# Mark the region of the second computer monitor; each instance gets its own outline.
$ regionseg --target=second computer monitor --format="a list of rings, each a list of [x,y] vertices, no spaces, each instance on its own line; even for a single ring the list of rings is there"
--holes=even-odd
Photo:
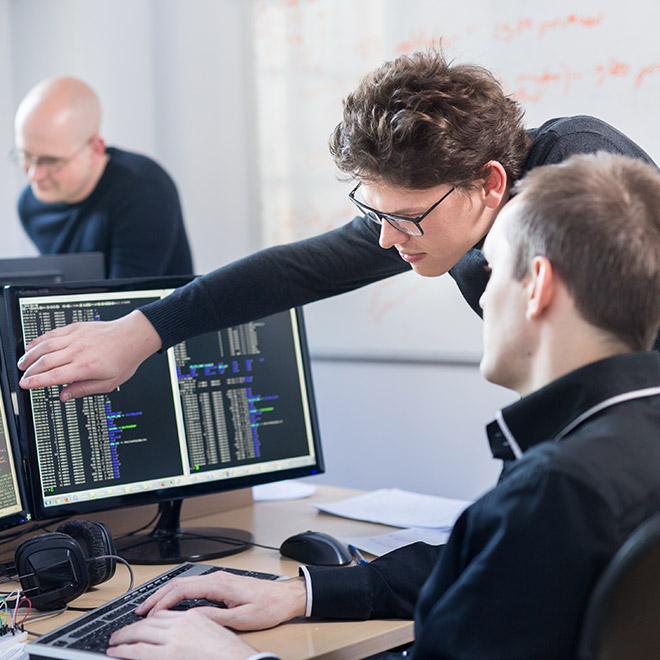
[[[0,285],[46,285],[72,281],[104,279],[105,275],[105,258],[103,252],[87,252],[83,253],[56,254],[28,257],[0,259]]]
[[[31,517],[23,485],[23,470],[14,421],[9,388],[6,376],[4,358],[0,349],[0,530],[29,521]]]

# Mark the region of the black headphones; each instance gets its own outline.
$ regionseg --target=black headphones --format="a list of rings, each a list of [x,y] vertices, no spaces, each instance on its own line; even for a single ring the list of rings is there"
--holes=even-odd
[[[106,581],[114,575],[116,567],[115,559],[108,556],[117,554],[109,530],[103,523],[80,520],[66,522],[58,527],[56,532],[45,534],[26,540],[17,547],[15,555],[16,571],[23,591],[36,609],[47,611],[60,609],[92,587]]]

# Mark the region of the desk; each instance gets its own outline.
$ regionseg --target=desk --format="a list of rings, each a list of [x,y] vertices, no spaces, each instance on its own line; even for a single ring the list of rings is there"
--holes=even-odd
[[[246,633],[242,637],[258,650],[273,651],[286,660],[297,660],[305,658],[341,659],[352,660],[411,642],[413,638],[413,625],[411,621],[393,620],[387,621],[375,620],[364,622],[318,622],[296,621],[270,630]],[[190,526],[220,526],[244,528],[253,532],[256,542],[278,547],[287,536],[309,529],[326,532],[333,535],[366,535],[392,531],[390,527],[345,519],[318,512],[315,503],[341,499],[356,494],[356,491],[325,486],[320,486],[314,496],[300,500],[288,501],[259,502],[222,513],[200,517],[185,523]],[[230,567],[241,568],[293,576],[298,575],[298,563],[282,557],[274,551],[261,548],[252,548],[247,551],[227,557],[204,562]],[[82,596],[71,604],[81,607],[96,607],[122,594],[127,585],[127,571],[119,564],[115,578]],[[42,635],[77,617],[81,613],[67,612],[54,618],[30,624],[29,629]],[[135,566],[136,585],[145,582],[168,568],[161,566]]]

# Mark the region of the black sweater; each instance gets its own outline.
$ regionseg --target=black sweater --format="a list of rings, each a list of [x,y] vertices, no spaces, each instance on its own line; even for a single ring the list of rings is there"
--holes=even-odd
[[[192,282],[161,301],[145,306],[142,310],[158,332],[165,348],[197,334],[242,323],[293,307],[347,292],[408,270],[410,266],[403,262],[394,248],[383,250],[378,244],[378,226],[362,217],[357,217],[344,226],[312,238],[263,250],[218,269]],[[530,130],[533,141],[525,166],[525,172],[542,165],[558,163],[577,153],[591,153],[601,150],[627,155],[652,163],[650,157],[639,147],[616,129],[597,119],[585,116],[551,119],[538,129]],[[480,249],[472,248],[450,272],[466,301],[481,316],[478,301],[488,281]]]

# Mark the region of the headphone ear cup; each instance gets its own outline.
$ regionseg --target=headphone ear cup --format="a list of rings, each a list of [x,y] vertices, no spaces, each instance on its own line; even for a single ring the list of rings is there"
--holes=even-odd
[[[68,535],[56,532],[38,536],[24,541],[17,547],[15,555],[15,564],[23,592],[28,596],[36,609],[47,611],[61,609],[68,603],[84,593],[90,587],[90,578],[86,559],[78,542]]]
[[[97,559],[98,557],[117,554],[111,536],[107,527],[102,523],[94,521],[78,520],[72,520],[64,523],[57,528],[58,532],[69,535],[78,542],[87,561],[91,587],[102,583],[114,576],[117,562],[113,559]]]

